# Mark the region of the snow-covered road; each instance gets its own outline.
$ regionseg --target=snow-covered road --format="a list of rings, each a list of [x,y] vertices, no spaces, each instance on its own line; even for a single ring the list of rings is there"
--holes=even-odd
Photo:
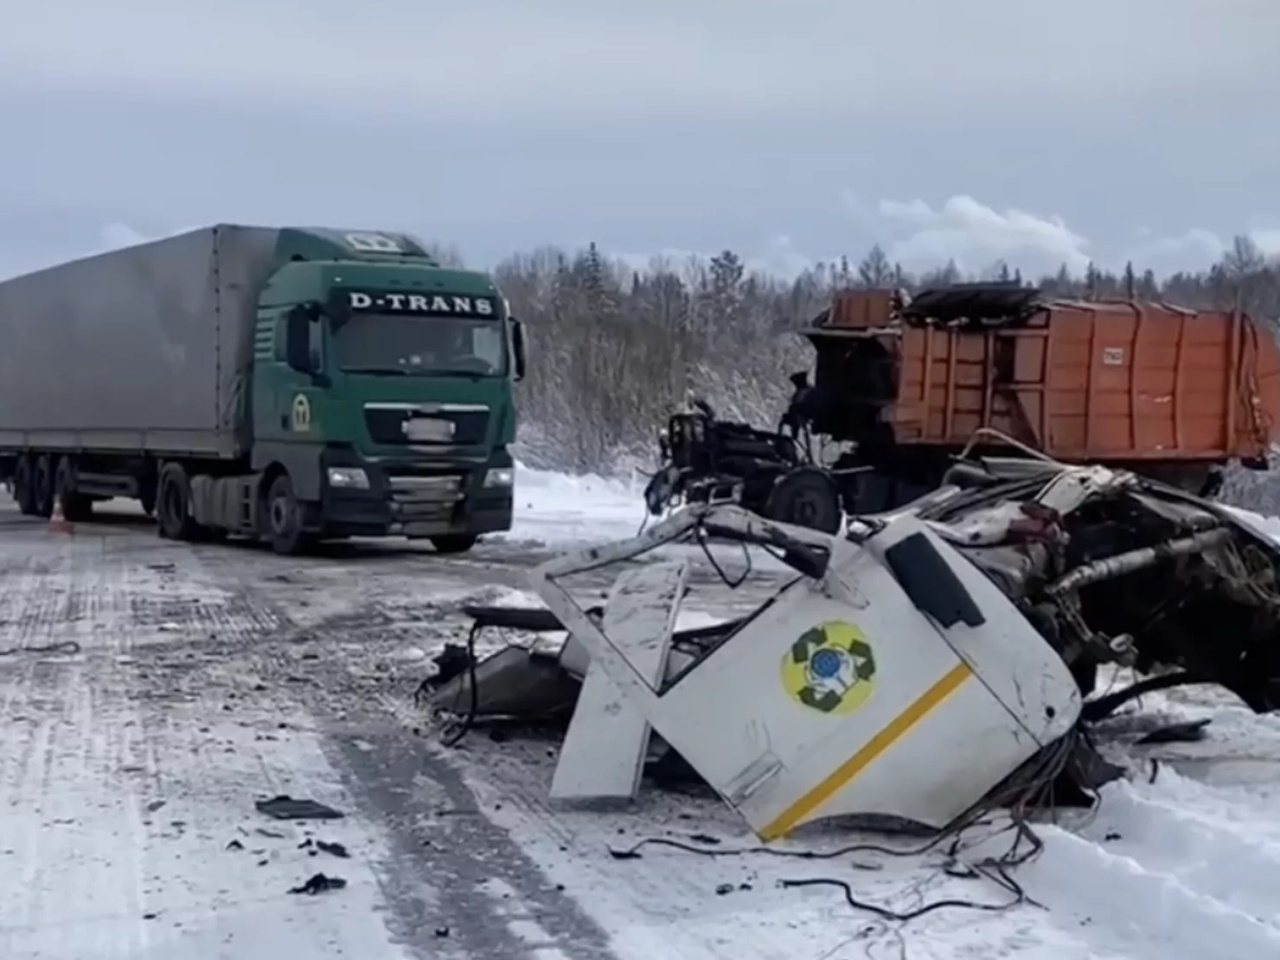
[[[1149,719],[1120,717],[1109,728],[1107,750],[1133,763],[1134,777],[1106,788],[1100,809],[1039,826],[1046,850],[1013,875],[1035,902],[1002,912],[942,910],[901,925],[852,910],[834,887],[778,888],[778,880],[829,876],[850,882],[858,898],[904,912],[944,897],[998,904],[1009,895],[990,881],[947,876],[937,856],[846,855],[819,862],[756,854],[711,856],[658,846],[621,861],[607,851],[653,835],[722,852],[747,843],[744,827],[715,800],[649,791],[629,813],[567,812],[547,805],[554,744],[529,738],[496,742],[476,732],[447,752],[425,732],[411,696],[434,650],[465,632],[461,602],[512,600],[528,565],[554,545],[629,535],[643,520],[635,494],[607,483],[522,473],[518,529],[465,557],[436,558],[427,547],[355,545],[301,563],[238,545],[192,546],[161,541],[137,516],[78,527],[74,536],[58,535],[0,505],[0,956],[4,960],[276,960],[308,958],[507,960],[844,960],[848,958],[1123,958],[1127,960],[1260,960],[1280,956],[1280,825],[1273,812],[1280,789],[1280,718],[1254,716],[1213,691],[1191,689],[1145,699],[1141,713],[1213,719],[1204,743],[1133,746]],[[254,810],[255,800],[280,794],[326,802],[346,815],[330,821],[277,822]],[[817,830],[792,848],[825,851],[868,838]],[[287,892],[319,871],[346,880],[346,887],[312,896]],[[714,613],[732,609],[707,577],[694,594]],[[762,566],[748,595],[760,596],[780,574]],[[313,841],[341,842],[349,858],[318,850]]]

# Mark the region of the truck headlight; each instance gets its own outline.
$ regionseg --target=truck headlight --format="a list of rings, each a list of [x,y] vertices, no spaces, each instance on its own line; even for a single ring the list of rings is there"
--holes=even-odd
[[[335,488],[356,489],[369,489],[369,480],[367,474],[363,468],[355,467],[329,467],[327,471],[327,479],[330,486]]]
[[[486,473],[484,481],[484,487],[512,487],[514,483],[514,468],[508,467],[489,469]]]

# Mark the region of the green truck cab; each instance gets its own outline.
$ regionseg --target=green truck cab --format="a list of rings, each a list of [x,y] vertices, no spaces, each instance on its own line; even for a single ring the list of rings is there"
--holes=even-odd
[[[526,368],[523,329],[487,273],[442,268],[416,240],[401,234],[327,229],[219,226],[71,263],[0,284],[0,352],[30,336],[60,337],[75,369],[97,364],[73,397],[49,407],[41,379],[21,373],[6,387],[0,375],[0,455],[23,513],[48,516],[57,504],[70,520],[86,520],[95,500],[134,496],[155,516],[161,537],[193,541],[236,535],[264,539],[280,554],[298,554],[324,539],[395,536],[429,539],[440,552],[464,552],[483,534],[508,530],[512,526],[516,416],[513,386]],[[61,291],[73,291],[74,309],[57,330],[35,324]],[[132,352],[143,367],[103,375],[103,364]],[[110,325],[121,335],[109,341],[102,331]],[[29,362],[42,350],[27,348]]]

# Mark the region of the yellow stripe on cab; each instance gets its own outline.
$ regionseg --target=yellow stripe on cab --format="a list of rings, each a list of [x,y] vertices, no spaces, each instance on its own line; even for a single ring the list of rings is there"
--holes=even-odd
[[[973,675],[968,663],[960,662],[878,732],[860,749],[823,780],[778,816],[759,833],[761,839],[767,843],[783,837],[834,796],[927,715],[935,709],[968,678]]]

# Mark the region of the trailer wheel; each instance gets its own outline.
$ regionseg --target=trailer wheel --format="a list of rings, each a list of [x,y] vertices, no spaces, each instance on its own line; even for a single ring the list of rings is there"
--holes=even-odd
[[[51,517],[53,511],[54,491],[54,479],[51,458],[47,455],[41,455],[37,461],[34,476],[33,493],[34,515],[46,518]]]
[[[190,484],[185,470],[180,463],[166,463],[161,471],[158,483],[156,511],[159,536],[165,539],[194,542],[199,539],[202,528],[190,517]]]
[[[33,469],[29,455],[23,454],[18,459],[14,472],[12,494],[21,514],[27,516],[32,516],[36,514],[36,510]]]
[[[74,467],[69,457],[63,456],[59,460],[54,476],[54,498],[61,506],[64,518],[71,522],[82,522],[88,520],[92,513],[92,500],[75,492],[75,476]]]
[[[837,534],[843,521],[839,492],[831,478],[821,470],[811,467],[801,467],[782,476],[775,484],[765,505],[764,515],[770,519],[831,534]]]
[[[478,537],[474,535],[455,534],[431,537],[430,540],[435,551],[442,554],[452,554],[465,553],[474,547],[478,541]]]
[[[269,488],[264,506],[265,535],[274,552],[281,555],[294,556],[307,552],[311,545],[311,539],[302,527],[302,511],[294,493],[289,475],[283,473],[276,477]]]

